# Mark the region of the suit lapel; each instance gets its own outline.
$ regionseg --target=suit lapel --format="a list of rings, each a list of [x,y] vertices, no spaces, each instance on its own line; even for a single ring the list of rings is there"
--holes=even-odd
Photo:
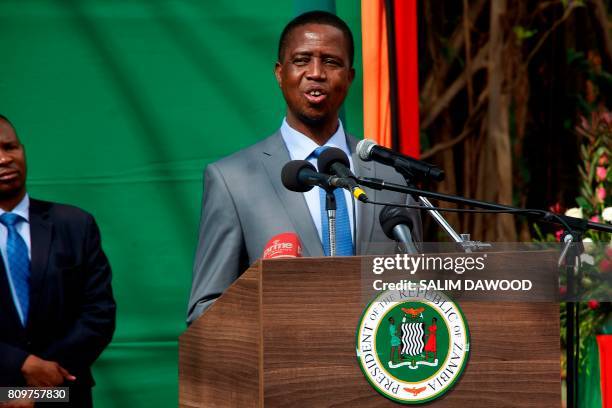
[[[262,163],[274,188],[275,191],[297,233],[300,238],[305,256],[324,256],[322,245],[317,231],[312,219],[303,194],[290,191],[283,186],[281,179],[281,172],[283,167],[290,159],[289,153],[282,139],[280,131],[277,131],[275,134],[268,138],[263,145],[262,154]]]
[[[43,202],[32,199],[30,201],[30,224],[31,246],[31,282],[30,295],[31,303],[28,322],[31,322],[35,312],[37,311],[40,305],[41,294],[47,269],[52,233],[52,225],[49,219],[48,209]]]
[[[367,246],[371,239],[375,220],[374,219],[375,213],[373,204],[363,203],[356,200],[356,205],[358,209],[356,248],[356,255],[367,253]],[[360,159],[356,151],[357,140],[353,137],[347,134],[347,142],[351,153],[351,157],[353,162],[355,175],[359,177],[374,177],[375,175],[373,163],[364,161]],[[366,188],[368,196],[372,200],[376,200],[376,191],[371,189]]]

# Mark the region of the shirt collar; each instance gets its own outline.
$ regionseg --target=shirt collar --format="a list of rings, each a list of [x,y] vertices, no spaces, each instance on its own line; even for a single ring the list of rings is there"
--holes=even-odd
[[[22,199],[10,212],[17,214],[28,222],[29,222],[29,206],[30,202],[28,194],[26,193]],[[8,212],[0,208],[0,216],[5,213]]]
[[[291,160],[306,160],[310,155],[319,145],[307,136],[294,129],[287,123],[286,118],[284,118],[280,129],[283,140],[290,154]],[[336,131],[324,146],[340,148],[349,158],[351,157],[343,127],[342,122],[338,119],[338,127]]]

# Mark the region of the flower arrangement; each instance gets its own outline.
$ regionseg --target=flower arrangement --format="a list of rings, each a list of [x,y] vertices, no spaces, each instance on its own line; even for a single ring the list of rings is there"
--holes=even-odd
[[[612,112],[600,110],[592,112],[590,118],[581,117],[580,123],[575,129],[582,138],[580,154],[581,164],[579,170],[581,180],[580,195],[576,200],[578,207],[568,209],[564,215],[588,220],[599,223],[612,223]],[[589,230],[585,234],[583,241],[585,252],[581,257],[582,280],[578,283],[580,290],[580,295],[586,302],[579,304],[580,332],[580,369],[588,368],[586,345],[590,337],[599,333],[604,324],[612,315],[612,304],[601,300],[609,300],[612,292],[612,234],[603,232]],[[561,304],[561,336],[562,346],[566,344],[566,329],[567,318],[564,304]],[[553,235],[543,236],[540,230],[535,227],[541,241],[560,241],[563,230],[559,230]],[[566,292],[565,281],[562,277],[560,290],[562,297]],[[559,203],[549,209],[557,213],[563,212]]]

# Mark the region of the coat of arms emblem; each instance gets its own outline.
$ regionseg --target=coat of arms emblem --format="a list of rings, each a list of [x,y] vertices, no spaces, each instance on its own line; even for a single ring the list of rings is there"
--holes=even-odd
[[[357,355],[361,368],[369,382],[379,393],[397,402],[408,404],[416,404],[428,402],[441,396],[458,380],[467,362],[469,353],[469,335],[466,321],[459,307],[442,292],[432,290],[428,291],[387,291],[380,294],[365,310],[360,322],[357,333]]]

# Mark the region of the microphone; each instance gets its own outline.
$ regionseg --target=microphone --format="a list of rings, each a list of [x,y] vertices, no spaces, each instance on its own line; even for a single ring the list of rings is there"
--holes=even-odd
[[[340,187],[347,189],[352,193],[354,197],[363,202],[368,202],[367,196],[364,190],[360,188],[355,180],[355,176],[350,170],[350,163],[346,154],[340,149],[332,147],[329,147],[322,152],[318,158],[318,164],[319,170],[323,173],[327,173],[339,176],[340,180],[336,181],[336,184]]]
[[[393,167],[402,174],[407,173],[418,178],[431,178],[436,181],[441,181],[445,179],[445,174],[443,170],[433,165],[398,153],[390,149],[381,146],[371,140],[363,139],[357,145],[357,151],[358,155],[362,160],[367,161],[373,160]]]
[[[297,234],[290,232],[285,232],[272,237],[265,247],[263,254],[262,259],[289,258],[302,257],[302,248]]]
[[[284,186],[291,191],[300,192],[305,192],[311,190],[314,186],[318,186],[327,190],[335,188],[332,184],[331,176],[317,172],[315,167],[312,164],[305,160],[294,160],[285,164],[281,172],[281,179]]]
[[[418,252],[414,244],[411,233],[413,226],[412,219],[406,215],[403,209],[386,205],[380,213],[379,220],[383,231],[388,238],[400,243],[400,246],[403,252],[407,254],[417,254]]]

